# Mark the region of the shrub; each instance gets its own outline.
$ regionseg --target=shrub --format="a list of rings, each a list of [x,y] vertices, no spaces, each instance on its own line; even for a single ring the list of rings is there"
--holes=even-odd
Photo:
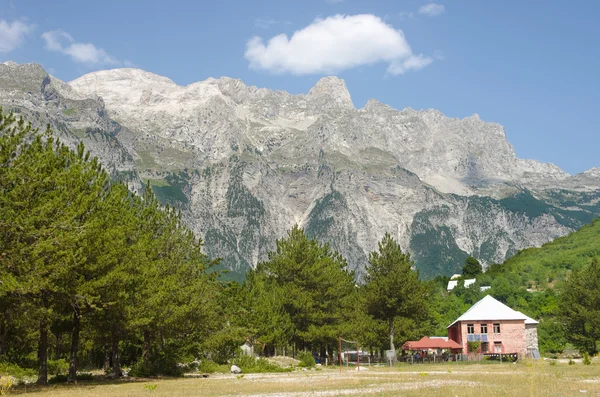
[[[210,373],[221,372],[225,373],[229,372],[229,367],[226,365],[220,365],[210,360],[202,360],[199,365],[198,368],[199,372],[206,373]]]
[[[65,374],[68,372],[69,367],[69,363],[64,359],[59,359],[57,360],[48,360],[47,365],[48,370],[48,374],[56,375]]]
[[[299,366],[305,368],[311,368],[315,366],[316,364],[315,360],[311,353],[307,352],[301,352],[298,354],[298,358],[300,361]]]
[[[591,364],[591,360],[590,356],[587,352],[583,352],[582,357],[582,361],[584,365],[589,365]]]
[[[143,359],[139,359],[135,364],[133,364],[129,372],[129,375],[135,377],[152,377],[160,375],[175,377],[182,377],[184,368],[179,366],[177,360],[169,355],[163,354],[159,354],[151,357],[148,363],[145,363]]]
[[[33,369],[23,368],[15,364],[11,364],[3,362],[0,362],[0,375],[7,375],[11,376],[15,378],[32,377],[37,375],[37,371]]]
[[[568,365],[574,365],[575,363],[576,362],[572,360],[574,359],[569,359]]]
[[[205,342],[205,346],[208,353],[208,358],[219,364],[226,364],[228,360],[236,356],[241,346],[245,339],[245,330],[238,328],[229,328],[215,333]]]
[[[48,380],[49,385],[50,384],[54,384],[67,382],[68,378],[68,376],[66,375],[60,374],[52,377]],[[76,380],[79,381],[89,381],[93,380],[93,374],[91,373],[78,373],[76,376]]]
[[[6,395],[9,392],[13,385],[14,380],[11,376],[3,375],[5,376],[0,376],[0,396]]]

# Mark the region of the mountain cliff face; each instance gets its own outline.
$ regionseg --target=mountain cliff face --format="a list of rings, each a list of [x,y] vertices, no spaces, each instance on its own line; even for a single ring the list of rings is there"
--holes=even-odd
[[[556,166],[517,158],[500,125],[481,121],[477,115],[462,119],[447,118],[438,111],[397,110],[371,99],[363,109],[356,109],[343,80],[333,77],[322,78],[305,96],[247,86],[238,80],[228,78],[210,79],[182,87],[169,79],[136,69],[120,69],[91,73],[67,84],[47,75],[39,65],[0,64],[0,105],[24,114],[37,125],[51,124],[63,140],[75,144],[81,139],[115,176],[128,180],[132,189],[141,189],[141,181],[149,180],[160,199],[182,209],[187,222],[204,241],[206,250],[212,257],[222,257],[225,266],[240,273],[264,259],[276,240],[296,223],[343,254],[359,273],[384,233],[389,231],[412,254],[424,277],[457,272],[468,255],[474,255],[485,263],[500,262],[520,249],[541,244],[572,231],[600,215],[600,173],[597,168],[571,177]]]

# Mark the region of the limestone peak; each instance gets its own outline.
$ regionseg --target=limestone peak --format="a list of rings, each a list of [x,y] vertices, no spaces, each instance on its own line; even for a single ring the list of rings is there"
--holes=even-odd
[[[354,108],[351,97],[344,80],[335,76],[328,76],[320,79],[310,90],[307,96],[307,99],[312,100],[324,97],[329,97],[335,101],[335,102],[343,107]]]

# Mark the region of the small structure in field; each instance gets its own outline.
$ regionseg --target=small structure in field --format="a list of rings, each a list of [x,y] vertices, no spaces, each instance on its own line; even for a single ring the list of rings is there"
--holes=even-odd
[[[538,346],[537,327],[538,322],[518,311],[512,309],[491,296],[487,295],[473,306],[461,316],[448,326],[448,338],[458,343],[461,347],[463,353],[470,352],[488,354],[516,355],[523,357],[540,358]],[[475,346],[477,351],[471,351]]]
[[[456,342],[447,338],[443,337],[433,337],[423,336],[420,340],[416,341],[407,341],[402,345],[402,349],[408,351],[426,351],[432,354],[441,354],[445,351],[455,352],[461,350],[462,346]]]

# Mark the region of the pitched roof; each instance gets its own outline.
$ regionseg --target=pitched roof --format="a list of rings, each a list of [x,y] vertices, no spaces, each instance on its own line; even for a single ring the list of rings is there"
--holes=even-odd
[[[522,313],[514,310],[487,294],[485,297],[476,303],[468,310],[451,324],[448,327],[448,328],[460,321],[492,320],[512,320],[535,321]]]
[[[526,317],[525,324],[539,324],[539,322],[530,317],[526,315],[524,316]],[[521,312],[517,312],[522,314],[524,314]]]

